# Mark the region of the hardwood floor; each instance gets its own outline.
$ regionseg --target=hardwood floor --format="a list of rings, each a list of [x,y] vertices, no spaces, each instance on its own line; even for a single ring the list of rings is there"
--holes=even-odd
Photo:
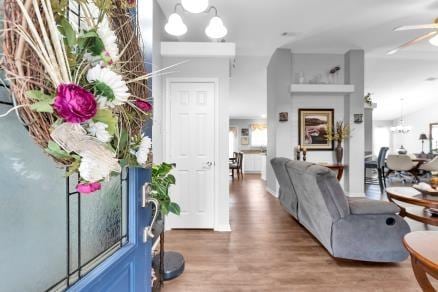
[[[317,241],[282,208],[278,200],[265,191],[265,185],[258,175],[245,175],[244,180],[230,182],[230,192],[231,200],[230,213],[232,233],[194,230],[173,230],[166,233],[165,244],[166,250],[180,251],[186,259],[186,270],[179,278],[165,283],[163,291],[167,292],[200,291],[331,291],[421,291],[414,277],[409,260],[399,264],[380,264],[338,260],[331,257]]]

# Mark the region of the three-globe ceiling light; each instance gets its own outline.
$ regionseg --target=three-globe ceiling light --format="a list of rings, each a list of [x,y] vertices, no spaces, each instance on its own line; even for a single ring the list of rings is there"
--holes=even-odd
[[[209,5],[209,1],[207,0],[181,0],[181,3],[184,9],[189,12],[192,13],[199,13],[203,12],[207,9]]]
[[[210,21],[208,25],[205,30],[207,36],[212,39],[219,39],[224,37],[227,35],[228,31],[224,24],[222,20],[218,15],[216,7],[212,6],[208,9],[208,0],[182,0],[181,4],[179,3],[175,5],[174,12],[170,15],[167,23],[165,26],[165,30],[168,34],[176,36],[180,36],[184,35],[187,31],[187,27],[184,23],[181,17],[177,12],[178,6],[181,6],[185,11],[193,13],[199,13],[204,12],[208,13],[212,10],[215,10],[215,15]]]

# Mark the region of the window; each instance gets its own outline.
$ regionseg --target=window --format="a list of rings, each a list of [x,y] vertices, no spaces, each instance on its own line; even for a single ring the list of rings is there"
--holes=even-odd
[[[388,127],[375,127],[373,133],[373,154],[376,155],[379,153],[381,147],[390,147],[390,131]]]
[[[252,130],[251,133],[251,146],[258,147],[266,147],[267,145],[267,128],[266,124],[254,124],[250,126]]]

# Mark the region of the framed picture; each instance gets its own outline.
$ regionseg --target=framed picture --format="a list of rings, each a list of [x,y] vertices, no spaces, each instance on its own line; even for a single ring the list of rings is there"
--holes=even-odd
[[[334,128],[334,109],[299,109],[299,143],[302,147],[306,147],[310,151],[323,151],[325,150],[330,151],[334,149],[334,143],[329,141],[326,137],[327,133],[329,127]]]
[[[241,131],[241,136],[249,136],[249,128],[242,128]]]
[[[279,115],[279,121],[282,122],[287,122],[288,120],[288,112],[280,112]]]
[[[242,136],[241,139],[241,145],[249,145],[249,137],[247,136]]]

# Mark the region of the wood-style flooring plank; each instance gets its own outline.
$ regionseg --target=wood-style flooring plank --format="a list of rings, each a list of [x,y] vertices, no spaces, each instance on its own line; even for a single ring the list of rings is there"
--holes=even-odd
[[[383,264],[338,260],[330,256],[314,237],[292,218],[281,206],[278,200],[265,191],[265,185],[258,175],[245,175],[244,180],[230,180],[230,220],[232,229],[232,233],[223,233],[206,230],[173,230],[165,233],[165,250],[179,251],[184,255],[186,262],[185,272],[177,279],[164,283],[163,291],[169,292],[221,291],[225,292],[252,291],[410,291],[421,291],[414,277],[409,259],[399,264]]]

